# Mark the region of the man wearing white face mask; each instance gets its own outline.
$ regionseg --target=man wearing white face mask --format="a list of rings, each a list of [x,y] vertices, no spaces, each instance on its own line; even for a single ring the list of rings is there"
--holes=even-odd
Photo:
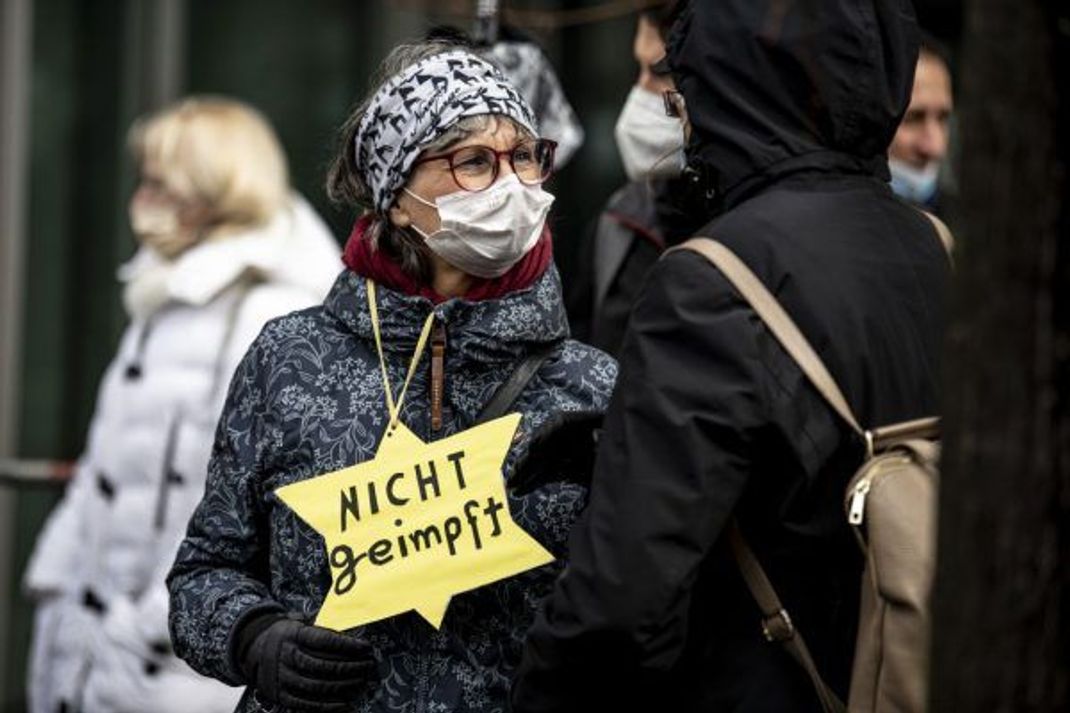
[[[634,299],[646,273],[665,249],[681,241],[703,222],[701,211],[683,205],[690,192],[681,174],[684,168],[684,127],[679,118],[667,116],[664,94],[675,89],[671,78],[659,63],[665,53],[664,35],[669,29],[674,2],[668,2],[640,13],[633,45],[634,56],[639,68],[638,80],[629,93],[615,127],[615,140],[629,182],[611,197],[582,249],[580,265],[570,298],[570,316],[576,336],[613,354],[619,349]]]
[[[940,187],[941,171],[948,152],[951,116],[953,109],[952,79],[945,51],[936,42],[923,34],[910,103],[902,121],[889,148],[889,168],[892,176],[891,187],[896,194],[918,207],[940,214],[944,208]]]
[[[636,83],[630,91],[615,127],[615,138],[626,173],[631,182],[678,177],[684,168],[684,143],[683,130],[679,121],[667,116],[664,107],[663,93],[675,89],[672,79],[659,64],[665,53],[664,31],[667,18],[665,10],[645,11],[640,14],[633,46],[633,53],[640,70]]]

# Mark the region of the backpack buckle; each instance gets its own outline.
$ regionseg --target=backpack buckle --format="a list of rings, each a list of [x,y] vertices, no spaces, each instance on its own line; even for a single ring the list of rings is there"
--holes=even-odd
[[[762,629],[765,639],[770,642],[778,643],[790,640],[795,636],[796,630],[792,621],[787,611],[783,608],[772,615],[763,619],[762,624]]]

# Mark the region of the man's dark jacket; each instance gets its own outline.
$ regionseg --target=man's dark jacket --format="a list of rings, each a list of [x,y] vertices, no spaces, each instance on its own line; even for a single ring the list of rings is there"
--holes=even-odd
[[[665,250],[687,239],[704,223],[702,205],[691,210],[690,191],[685,178],[631,181],[613,194],[581,246],[579,265],[571,277],[568,309],[573,337],[615,356],[619,353],[632,308],[648,272]]]
[[[570,541],[570,563],[533,626],[512,695],[516,713],[595,710],[785,712],[821,710],[807,678],[788,654],[762,638],[757,610],[724,544],[725,525],[735,515],[808,643],[824,677],[843,696],[847,691],[857,618],[861,556],[844,519],[843,492],[863,450],[726,279],[699,255],[674,252],[654,267],[637,304],[623,348],[618,386],[607,418],[588,506]],[[916,28],[909,0],[722,0],[690,3],[670,36],[668,55],[692,125],[688,163],[704,171],[719,214],[701,230],[737,252],[784,305],[827,364],[864,426],[878,426],[935,413],[948,260],[930,222],[889,191],[885,151],[909,97],[916,54]]]

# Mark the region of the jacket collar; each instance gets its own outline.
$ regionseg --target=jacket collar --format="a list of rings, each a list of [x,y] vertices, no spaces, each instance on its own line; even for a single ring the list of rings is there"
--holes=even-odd
[[[684,176],[667,179],[647,180],[630,182],[611,197],[605,212],[610,219],[641,235],[662,250],[680,243],[708,221],[707,206],[699,191],[695,190]]]
[[[240,232],[209,237],[180,255],[170,264],[148,249],[142,247],[132,259],[118,269],[118,278],[122,283],[132,283],[148,273],[166,274],[163,289],[166,300],[197,306],[205,305],[244,275],[262,276],[286,271],[286,262],[295,252],[294,242],[304,239],[294,224],[306,224],[312,209],[299,197],[295,196],[290,207],[281,211],[268,224]]]
[[[840,152],[821,150],[790,158],[773,165],[761,172],[753,174],[714,197],[714,204],[709,212],[713,214],[719,214],[736,206],[776,184],[805,175],[815,176],[830,175],[846,176],[852,175],[873,177],[886,184],[889,179],[886,157],[881,156],[865,159]]]
[[[551,267],[530,287],[496,299],[473,301],[456,298],[435,305],[425,297],[407,295],[378,285],[377,290],[381,333],[385,351],[407,353],[413,349],[428,313],[434,311],[438,320],[446,326],[448,352],[485,363],[511,363],[537,345],[547,344],[566,338],[569,333],[562,297],[560,280],[556,268]],[[367,305],[366,279],[346,270],[337,279],[325,302],[326,310],[360,339],[374,343],[374,337]]]

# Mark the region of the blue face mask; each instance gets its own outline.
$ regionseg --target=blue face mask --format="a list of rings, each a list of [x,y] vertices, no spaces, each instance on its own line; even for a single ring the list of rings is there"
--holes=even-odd
[[[914,168],[907,164],[889,157],[889,167],[891,174],[891,188],[898,195],[909,202],[919,205],[926,205],[937,193],[940,166],[938,162],[931,162],[921,169]]]

